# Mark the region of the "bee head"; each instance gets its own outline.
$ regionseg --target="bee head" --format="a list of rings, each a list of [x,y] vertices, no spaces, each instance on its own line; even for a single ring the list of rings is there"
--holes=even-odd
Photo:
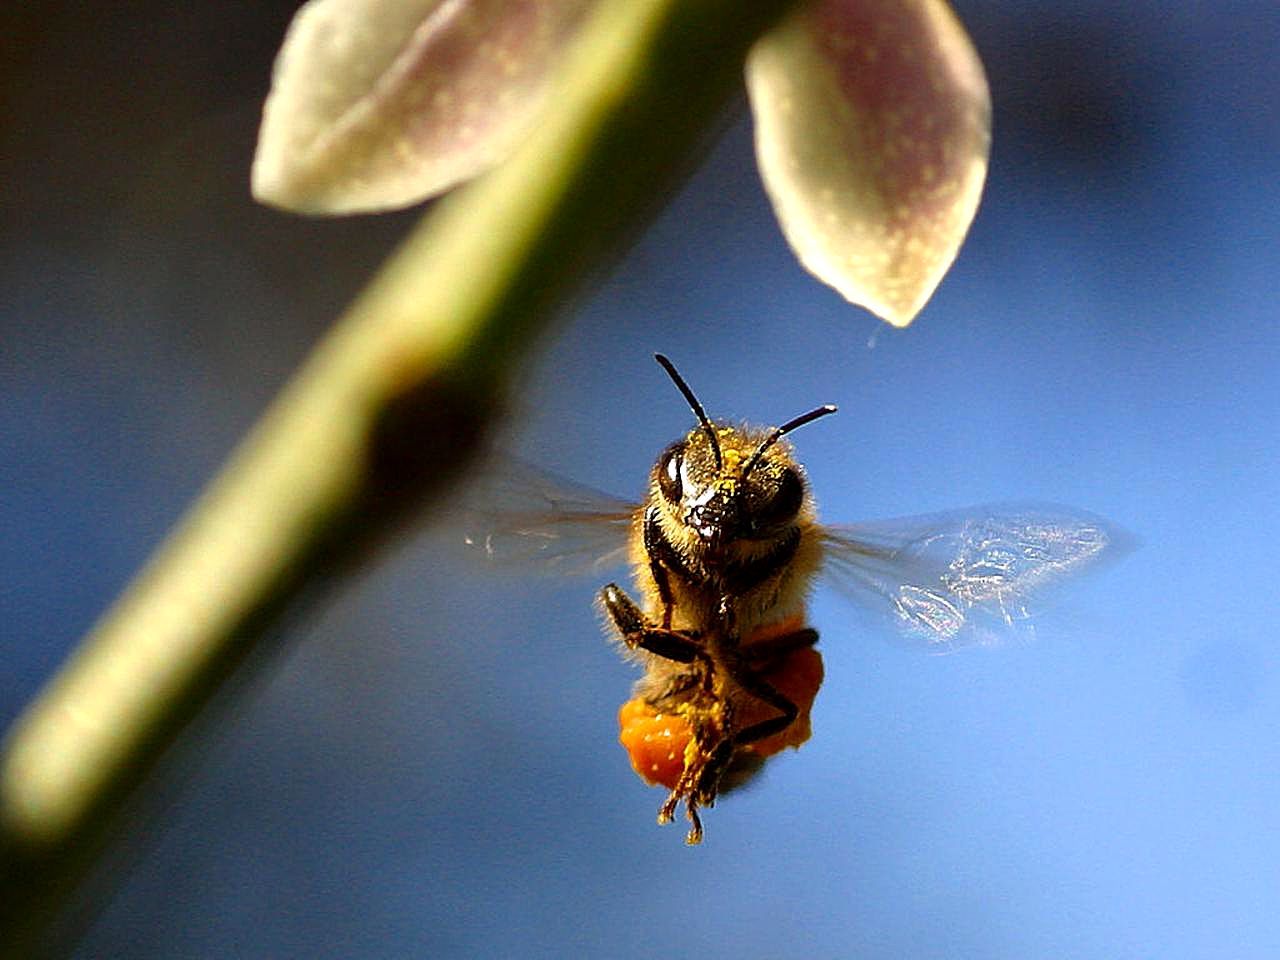
[[[764,430],[710,422],[698,400],[667,358],[656,355],[699,419],[699,426],[662,452],[653,470],[653,486],[663,511],[683,529],[691,533],[708,548],[717,552],[735,541],[771,539],[794,523],[806,501],[806,487],[801,468],[792,458],[790,445],[780,439],[795,428],[837,410],[832,404],[819,407],[776,428]]]

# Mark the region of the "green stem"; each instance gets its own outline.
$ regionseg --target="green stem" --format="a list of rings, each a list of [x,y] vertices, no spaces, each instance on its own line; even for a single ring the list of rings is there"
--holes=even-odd
[[[442,202],[418,226],[303,367],[172,535],[10,733],[0,772],[0,956],[25,956],[86,878],[163,752],[249,654],[268,646],[281,613],[301,594],[364,559],[436,495],[468,457],[532,341],[568,296],[619,252],[687,167],[738,85],[747,46],[789,6],[786,0],[602,0],[566,63],[550,114],[511,161]]]

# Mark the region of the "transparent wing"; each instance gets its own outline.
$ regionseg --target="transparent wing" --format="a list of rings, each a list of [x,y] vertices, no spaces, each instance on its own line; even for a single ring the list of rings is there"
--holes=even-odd
[[[484,470],[471,482],[457,507],[464,542],[490,561],[531,571],[568,575],[591,573],[627,562],[627,545],[637,506],[510,458]]]
[[[947,513],[825,528],[826,573],[833,586],[867,606],[887,616],[899,633],[931,650],[943,653],[963,645],[990,643],[1031,632],[1030,620],[1055,585],[1124,552],[1129,539],[1119,528],[1097,516],[1073,508],[1042,504],[991,504]]]

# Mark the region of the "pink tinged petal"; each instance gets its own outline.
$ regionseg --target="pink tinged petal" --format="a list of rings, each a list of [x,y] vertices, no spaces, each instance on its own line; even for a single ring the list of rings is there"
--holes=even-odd
[[[303,213],[349,213],[407,206],[441,192],[498,162],[510,151],[535,118],[545,94],[548,74],[590,0],[311,0],[296,15],[276,62],[252,171],[252,190],[259,201]]]
[[[982,65],[960,23],[943,0],[812,0],[757,43],[748,60],[747,77],[755,121],[757,158],[765,184],[787,239],[806,268],[846,297],[897,326],[907,326],[931,295],[953,261],[976,210],[985,178],[990,142],[991,106]]]

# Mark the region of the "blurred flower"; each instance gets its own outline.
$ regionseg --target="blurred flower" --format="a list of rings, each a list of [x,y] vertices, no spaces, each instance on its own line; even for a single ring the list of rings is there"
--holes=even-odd
[[[986,171],[990,134],[990,102],[981,64],[945,0],[806,0],[754,46],[745,65],[761,175],[787,239],[805,266],[820,279],[895,325],[906,325],[923,306],[954,259],[976,209]],[[299,212],[334,214],[401,208],[437,194],[497,163],[511,152],[547,103],[556,63],[593,5],[592,0],[310,0],[295,17],[276,64],[253,168],[253,194],[263,202]]]

